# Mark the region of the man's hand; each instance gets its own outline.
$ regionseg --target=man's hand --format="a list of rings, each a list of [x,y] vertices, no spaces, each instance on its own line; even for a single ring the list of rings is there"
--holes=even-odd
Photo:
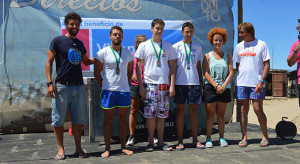
[[[146,98],[146,92],[144,87],[142,86],[143,87],[139,87],[139,92],[140,96],[142,96],[145,100]]]
[[[53,85],[53,84],[49,86],[48,89],[48,93],[51,98],[55,98],[55,89]]]
[[[261,93],[261,92],[263,88],[263,83],[260,81],[259,81],[256,86],[255,91],[256,89],[255,93]]]
[[[171,97],[175,96],[175,87],[170,87],[169,90],[169,97]]]

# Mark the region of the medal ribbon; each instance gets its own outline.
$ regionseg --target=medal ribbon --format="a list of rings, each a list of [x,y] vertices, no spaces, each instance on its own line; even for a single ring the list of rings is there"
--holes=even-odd
[[[151,42],[157,58],[159,61],[160,59],[162,48],[162,41],[161,39],[160,50],[159,55],[158,55],[156,50],[152,39],[151,38]]]
[[[186,54],[187,62],[190,63],[191,52],[192,42],[190,44],[190,50],[188,55],[187,51],[186,46],[184,42],[183,40],[183,42]]]
[[[114,50],[113,49],[111,45],[110,46],[110,47],[113,53],[117,63],[117,68],[119,68],[120,61],[122,48],[121,46],[120,50],[119,58],[118,60]]]

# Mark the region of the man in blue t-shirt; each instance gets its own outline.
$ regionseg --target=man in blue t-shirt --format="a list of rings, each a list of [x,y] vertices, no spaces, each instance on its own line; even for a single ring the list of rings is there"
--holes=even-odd
[[[64,21],[67,32],[67,34],[56,37],[52,40],[48,53],[45,69],[47,78],[48,93],[52,98],[52,123],[58,146],[58,152],[55,158],[61,160],[66,159],[63,143],[63,134],[64,130],[63,126],[68,108],[70,112],[76,148],[74,155],[83,158],[89,157],[81,148],[81,126],[87,122],[87,114],[86,101],[81,65],[81,60],[86,65],[94,64],[95,60],[94,58],[88,58],[86,54],[86,50],[82,41],[76,38],[76,36],[80,29],[81,17],[77,13],[71,12],[66,15]],[[57,74],[54,85],[52,81],[52,66],[55,59],[56,65],[56,70]]]

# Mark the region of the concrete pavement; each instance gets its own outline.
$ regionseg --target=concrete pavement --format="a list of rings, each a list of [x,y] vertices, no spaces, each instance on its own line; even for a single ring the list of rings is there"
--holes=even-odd
[[[237,144],[241,137],[239,123],[231,123],[225,126],[225,137],[230,147],[222,147],[218,146],[218,134],[216,133],[212,136],[214,148],[208,148],[203,150],[199,150],[191,147],[190,143],[193,141],[190,137],[184,140],[186,150],[182,151],[174,151],[168,152],[159,150],[155,150],[152,152],[144,152],[147,142],[139,142],[132,148],[135,154],[131,156],[127,156],[120,153],[120,144],[116,141],[112,141],[111,153],[111,157],[105,159],[100,157],[100,153],[104,152],[104,142],[103,137],[97,137],[95,143],[88,143],[88,136],[83,136],[82,141],[82,148],[91,156],[87,159],[75,158],[72,155],[75,149],[73,138],[66,132],[64,142],[66,155],[69,156],[64,160],[55,160],[54,157],[57,152],[57,148],[54,134],[52,133],[15,134],[0,135],[0,163],[70,163],[74,164],[79,163],[144,163],[217,163],[300,163],[300,136],[298,135],[292,140],[289,141],[276,138],[275,130],[270,128],[268,129],[270,140],[270,146],[262,148],[259,145],[261,134],[259,125],[252,124],[248,125],[248,142],[249,146],[245,148],[241,148]],[[175,136],[166,138],[166,143],[173,146],[173,150],[177,143]],[[197,138],[204,144],[206,135],[201,135]]]

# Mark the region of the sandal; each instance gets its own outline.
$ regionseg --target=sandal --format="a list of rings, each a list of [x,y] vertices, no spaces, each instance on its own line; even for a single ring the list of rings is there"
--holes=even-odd
[[[172,151],[172,147],[167,144],[165,144],[160,147],[160,148],[165,151]]]
[[[248,145],[247,141],[243,140],[241,140],[238,144],[239,147],[247,147]]]
[[[265,147],[269,146],[269,141],[267,140],[261,140],[260,145],[260,147]]]
[[[182,144],[178,144],[180,145],[176,146],[176,150],[180,151],[184,150],[184,145]]]
[[[55,159],[60,160],[64,160],[66,158],[65,154],[57,154],[55,157]]]
[[[73,156],[83,158],[88,158],[88,154],[84,152],[75,152],[73,155]]]
[[[205,149],[206,148],[205,145],[204,145],[199,142],[198,141],[195,145],[195,148],[200,149]]]
[[[152,152],[154,147],[154,145],[152,144],[148,144],[146,147],[146,151],[148,152]]]

